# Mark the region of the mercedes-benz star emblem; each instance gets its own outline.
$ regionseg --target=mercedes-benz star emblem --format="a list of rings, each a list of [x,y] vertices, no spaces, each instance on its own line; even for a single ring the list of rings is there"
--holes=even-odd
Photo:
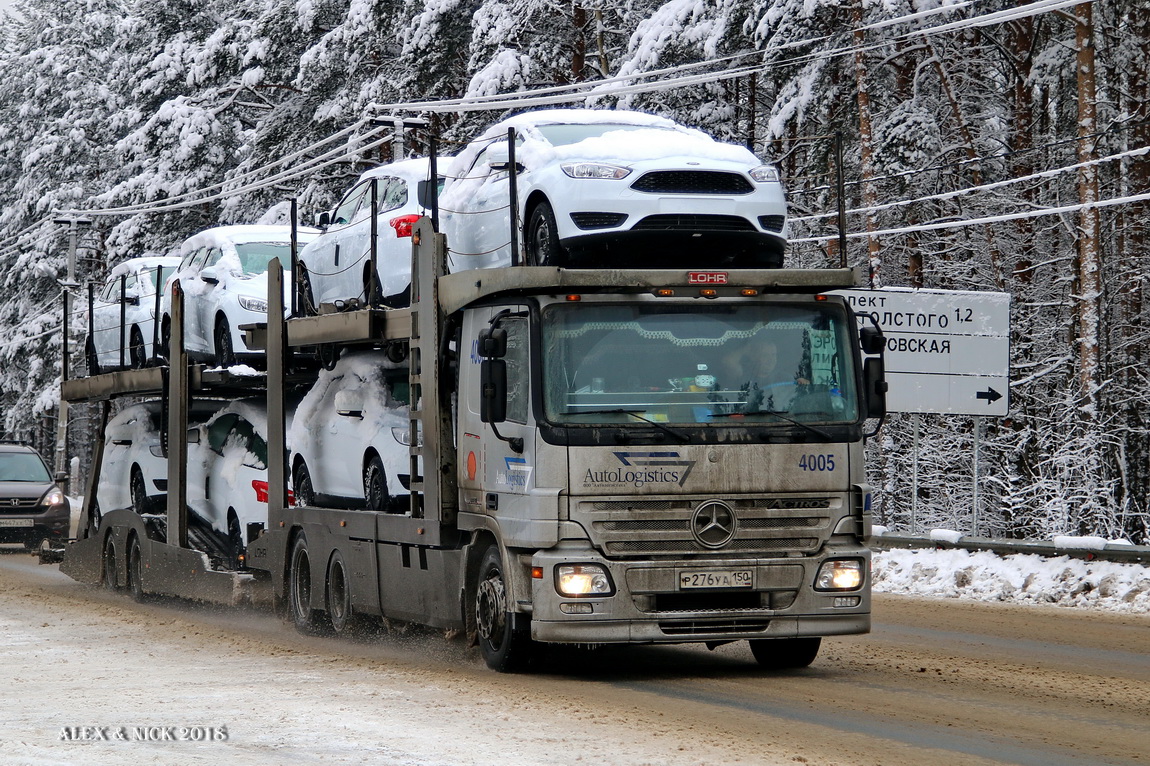
[[[696,508],[692,520],[692,531],[697,541],[702,545],[709,548],[720,548],[726,545],[734,538],[737,527],[737,518],[732,508],[723,502],[717,501],[706,501]]]

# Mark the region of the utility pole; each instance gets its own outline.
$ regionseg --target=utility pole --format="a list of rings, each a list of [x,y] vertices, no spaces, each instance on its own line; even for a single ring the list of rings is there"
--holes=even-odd
[[[62,318],[62,349],[61,378],[62,382],[68,379],[70,348],[71,290],[79,286],[76,277],[76,260],[79,228],[91,226],[91,220],[73,217],[57,219],[53,223],[69,226],[69,245],[66,280],[58,280],[62,290],[63,313]],[[68,403],[61,398],[59,406],[55,455],[55,470],[57,474],[67,473],[67,464]]]

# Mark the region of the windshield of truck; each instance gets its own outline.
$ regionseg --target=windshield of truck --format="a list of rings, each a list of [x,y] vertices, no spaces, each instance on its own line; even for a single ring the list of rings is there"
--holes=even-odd
[[[627,424],[662,423],[724,426],[852,423],[858,420],[859,410],[849,334],[854,331],[844,311],[836,305],[800,306],[779,302],[775,304],[709,304],[697,307],[581,303],[550,307],[543,316],[544,403],[547,420],[559,424]]]

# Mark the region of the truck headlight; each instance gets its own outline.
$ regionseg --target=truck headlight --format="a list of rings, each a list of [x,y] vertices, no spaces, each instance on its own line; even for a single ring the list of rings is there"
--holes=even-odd
[[[250,311],[257,312],[266,313],[268,306],[267,301],[263,299],[243,296],[238,296],[239,305],[243,308]]]
[[[568,597],[591,596],[609,596],[614,594],[614,587],[609,575],[603,566],[596,564],[574,564],[572,565],[561,565],[556,568],[556,589],[562,595]]]
[[[846,591],[859,589],[863,582],[863,568],[861,560],[853,559],[849,560],[832,560],[824,562],[819,569],[815,582],[815,589],[821,591]]]

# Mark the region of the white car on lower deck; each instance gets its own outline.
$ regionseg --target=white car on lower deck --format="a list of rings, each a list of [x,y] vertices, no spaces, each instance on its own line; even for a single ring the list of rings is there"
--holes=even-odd
[[[776,167],[762,162],[743,146],[718,142],[701,132],[655,116],[621,110],[554,109],[519,114],[492,125],[462,151],[444,173],[450,178],[440,204],[452,271],[511,265],[510,190],[508,128],[515,128],[518,239],[527,264],[561,266],[577,262],[666,268],[781,267],[787,234],[784,191]]]
[[[296,409],[293,427],[289,435],[293,489],[299,504],[372,509],[382,511],[399,510],[398,503],[409,494],[409,469],[408,371],[378,351],[346,352],[332,370],[324,370]]]

